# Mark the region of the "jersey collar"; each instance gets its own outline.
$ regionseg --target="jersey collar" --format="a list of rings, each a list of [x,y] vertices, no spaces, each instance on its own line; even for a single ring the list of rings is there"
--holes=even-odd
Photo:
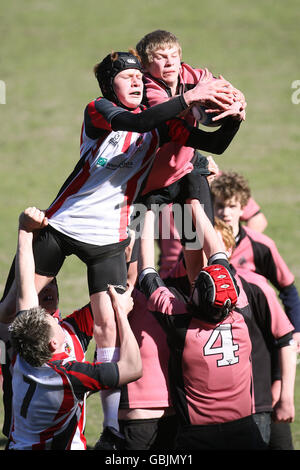
[[[171,88],[162,80],[154,77],[150,74],[148,72],[144,74],[145,79],[146,78],[148,78],[157,83],[164,88],[167,93],[169,97],[172,97],[173,96],[171,90]],[[183,81],[181,74],[181,70],[180,70],[178,78],[178,82],[179,94],[181,94],[183,87],[184,84]]]
[[[239,227],[239,231],[235,238],[236,247],[237,246],[238,246],[242,239],[245,238],[246,234],[246,232],[242,226],[241,224]]]
[[[57,353],[53,354],[53,355],[49,362],[57,361],[58,360],[62,360],[70,357],[69,356],[66,352],[60,352],[62,353]]]

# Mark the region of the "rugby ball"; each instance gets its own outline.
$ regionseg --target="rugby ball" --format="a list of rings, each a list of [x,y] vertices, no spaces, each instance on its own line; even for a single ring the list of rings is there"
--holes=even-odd
[[[191,109],[192,113],[194,117],[198,123],[204,126],[211,127],[217,127],[221,125],[220,121],[215,122],[211,119],[217,115],[217,113],[206,113],[205,111],[206,107],[199,105],[193,105]]]

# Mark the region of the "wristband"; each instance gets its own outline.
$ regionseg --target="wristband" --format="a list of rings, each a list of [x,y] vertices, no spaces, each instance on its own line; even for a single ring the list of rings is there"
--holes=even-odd
[[[218,252],[214,254],[208,259],[208,266],[212,265],[213,264],[220,264],[218,263],[220,260],[224,260],[228,262],[228,257],[225,252]]]

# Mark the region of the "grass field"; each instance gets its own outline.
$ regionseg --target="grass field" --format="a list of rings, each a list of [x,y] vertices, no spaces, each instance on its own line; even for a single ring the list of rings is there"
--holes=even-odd
[[[182,43],[184,61],[195,66],[206,66],[216,74],[221,73],[244,92],[248,103],[247,118],[237,137],[224,155],[215,158],[221,168],[237,170],[247,176],[255,198],[259,203],[268,219],[267,234],[274,238],[280,251],[296,278],[296,285],[300,289],[300,259],[299,254],[300,234],[299,217],[300,213],[299,172],[300,141],[299,124],[300,105],[292,103],[292,82],[300,80],[299,63],[299,33],[300,11],[297,0],[282,1],[272,0],[246,2],[242,0],[187,0],[179,4],[169,0],[155,0],[151,2],[108,0],[28,0],[23,4],[15,0],[7,2],[0,0],[2,20],[0,24],[0,84],[5,84],[5,105],[0,94],[0,160],[1,176],[0,199],[0,288],[2,292],[16,245],[16,227],[18,215],[26,206],[35,205],[43,209],[51,202],[61,184],[79,157],[79,138],[84,106],[92,99],[100,94],[92,70],[95,63],[113,49],[126,49],[133,46],[145,33],[158,28],[173,31]],[[82,264],[71,258],[65,264],[59,276],[61,307],[62,313],[68,313],[87,302],[86,276]],[[102,426],[97,396],[90,398],[87,426],[88,441],[93,445]],[[296,391],[297,418],[293,428],[295,447],[300,450],[300,386],[298,373]]]

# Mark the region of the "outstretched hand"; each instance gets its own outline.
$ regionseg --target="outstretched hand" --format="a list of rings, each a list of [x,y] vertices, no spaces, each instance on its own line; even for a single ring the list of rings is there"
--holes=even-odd
[[[238,101],[235,101],[234,103],[223,112],[212,118],[212,122],[216,122],[226,117],[232,117],[232,118],[240,121],[244,121],[246,117],[245,109],[244,109],[242,104]]]
[[[28,207],[20,214],[19,219],[19,228],[20,230],[24,230],[28,232],[32,232],[39,229],[43,228],[48,225],[48,220],[46,216],[45,218],[45,213],[35,207]]]
[[[225,110],[234,102],[234,98],[233,87],[226,80],[222,79],[209,78],[209,76],[205,73],[202,80],[201,78],[193,90],[193,92],[195,95],[195,102],[197,102],[201,105],[210,108]]]
[[[218,108],[214,105],[206,108],[206,113],[210,114],[211,113],[218,115],[214,117],[212,119],[213,122],[219,121],[224,118],[230,116],[235,119],[240,120],[245,120],[246,116],[245,110],[247,106],[244,94],[240,90],[236,88],[221,75],[219,75],[219,80],[223,83],[227,84],[227,97],[230,96],[232,100],[231,103],[224,104]]]
[[[247,105],[244,94],[238,89],[236,88],[221,75],[219,75],[219,79],[225,80],[231,88],[234,97],[234,101],[238,101],[241,103],[242,109],[245,109]]]

